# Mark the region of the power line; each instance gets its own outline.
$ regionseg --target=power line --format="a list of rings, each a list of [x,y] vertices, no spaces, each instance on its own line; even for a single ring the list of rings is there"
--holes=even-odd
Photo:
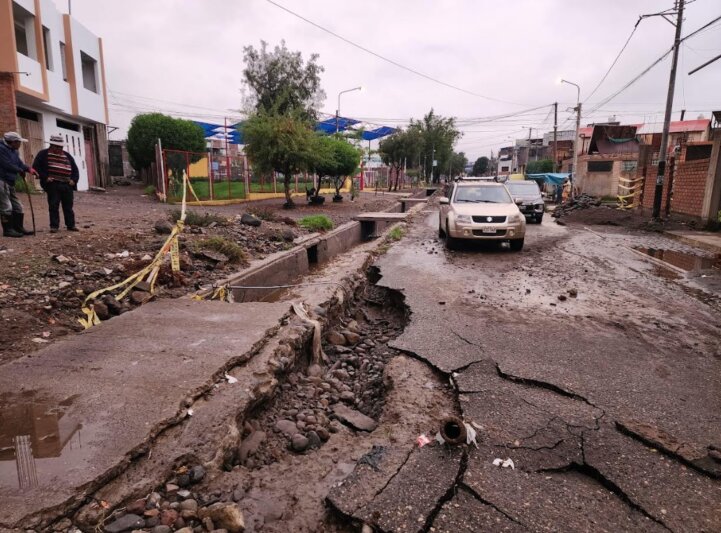
[[[270,4],[319,29],[373,56],[399,68],[405,70],[430,81],[461,92],[488,100],[515,105],[526,105],[499,99],[476,93],[440,80],[407,66],[373,51],[351,40],[336,33],[272,0],[265,0]]]
[[[629,36],[623,46],[610,66],[604,75],[596,86],[586,98],[583,103],[585,103],[593,96],[603,83],[606,79],[611,71],[614,67],[623,53],[627,47],[633,36],[639,24],[642,19],[640,18],[634,26]]]

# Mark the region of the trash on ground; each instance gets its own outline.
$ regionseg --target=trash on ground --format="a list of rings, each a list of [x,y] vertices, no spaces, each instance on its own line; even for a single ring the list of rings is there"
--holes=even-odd
[[[503,468],[507,468],[509,467],[514,470],[515,470],[515,465],[512,459],[508,458],[504,460],[500,458],[496,458],[493,462],[494,466],[499,466]]]
[[[229,384],[233,384],[238,382],[238,379],[226,373],[225,374],[224,376],[225,378]]]
[[[466,430],[466,444],[473,444],[478,449],[478,444],[476,438],[477,433],[473,427],[467,422],[463,422]]]
[[[419,448],[421,448],[427,444],[428,444],[432,442],[425,434],[422,434],[417,437],[416,443],[417,442]]]

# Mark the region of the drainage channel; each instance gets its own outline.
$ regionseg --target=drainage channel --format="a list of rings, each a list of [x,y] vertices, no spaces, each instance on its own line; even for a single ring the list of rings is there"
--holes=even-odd
[[[136,531],[198,533],[220,529],[239,532],[241,521],[245,531],[354,531],[358,529],[328,507],[324,499],[332,487],[344,479],[373,450],[397,448],[409,450],[420,433],[433,431],[441,419],[457,411],[452,390],[445,379],[428,366],[387,346],[402,332],[409,318],[402,294],[376,285],[381,275],[372,267],[345,279],[344,298],[335,297],[309,311],[322,323],[322,348],[325,358],[322,365],[312,364],[313,329],[290,314],[277,334],[244,365],[233,369],[204,396],[186,405],[195,416],[167,430],[138,452],[124,471],[76,505],[70,506],[62,519],[36,518],[35,531]],[[295,278],[301,283],[331,279],[323,265],[311,261],[311,276]],[[282,300],[314,293],[312,285],[299,293],[256,292],[255,297]]]

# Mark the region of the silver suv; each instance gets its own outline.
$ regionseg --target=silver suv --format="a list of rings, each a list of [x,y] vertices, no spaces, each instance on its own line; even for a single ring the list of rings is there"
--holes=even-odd
[[[439,223],[439,235],[446,238],[446,247],[454,249],[460,239],[477,240],[509,241],[512,250],[519,251],[523,248],[526,226],[525,218],[504,185],[493,181],[470,180],[468,181],[459,181],[448,186],[448,196],[440,198]]]

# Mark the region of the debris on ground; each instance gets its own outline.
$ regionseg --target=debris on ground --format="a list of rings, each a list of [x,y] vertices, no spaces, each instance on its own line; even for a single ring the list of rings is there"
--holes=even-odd
[[[508,458],[504,460],[500,458],[497,458],[493,460],[493,465],[498,466],[503,468],[507,468],[509,467],[513,470],[515,470],[515,465],[512,459]]]
[[[585,194],[580,194],[573,198],[556,207],[552,213],[552,217],[557,218],[563,217],[574,211],[579,210],[588,209],[592,207],[596,207],[601,206],[601,199]]]

